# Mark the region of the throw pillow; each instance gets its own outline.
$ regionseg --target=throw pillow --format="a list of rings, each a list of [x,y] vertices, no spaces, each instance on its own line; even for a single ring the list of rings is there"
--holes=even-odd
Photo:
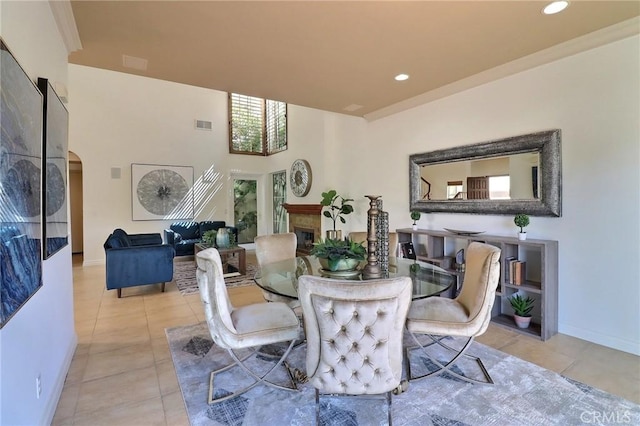
[[[117,238],[119,241],[119,247],[130,247],[131,245],[130,240],[128,235],[124,230],[120,229],[116,229],[111,236]]]
[[[120,238],[113,236],[111,236],[108,240],[107,244],[112,248],[119,248],[126,247],[125,243]]]
[[[199,226],[197,222],[175,222],[170,225],[170,229],[177,233],[181,235],[183,239],[199,239]]]

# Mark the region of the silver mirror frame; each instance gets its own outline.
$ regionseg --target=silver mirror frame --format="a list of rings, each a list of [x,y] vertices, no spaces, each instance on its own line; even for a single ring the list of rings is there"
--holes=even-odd
[[[409,155],[410,209],[427,213],[436,212],[478,214],[509,215],[523,213],[533,216],[549,216],[560,217],[562,200],[561,131],[556,129],[458,147]],[[539,153],[540,159],[539,171],[540,187],[540,198],[533,200],[422,200],[420,193],[420,166],[467,160],[474,160],[535,151]]]

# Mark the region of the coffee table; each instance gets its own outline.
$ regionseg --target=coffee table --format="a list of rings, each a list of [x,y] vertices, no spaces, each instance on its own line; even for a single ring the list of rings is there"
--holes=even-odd
[[[246,275],[246,252],[245,248],[238,246],[227,248],[217,248],[223,264],[224,276],[226,277],[242,275]],[[203,250],[210,248],[202,243],[196,243],[194,246],[194,255]],[[229,264],[228,261],[229,257],[234,257],[238,255],[238,266],[237,271],[234,266]]]

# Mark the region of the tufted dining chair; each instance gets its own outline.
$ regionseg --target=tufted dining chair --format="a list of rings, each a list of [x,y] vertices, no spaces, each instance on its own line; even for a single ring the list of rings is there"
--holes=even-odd
[[[304,275],[299,278],[299,296],[302,308],[307,341],[306,370],[310,382],[316,389],[316,424],[320,419],[319,394],[366,395],[386,394],[389,424],[391,424],[391,392],[399,387],[402,379],[403,353],[403,333],[405,318],[411,302],[412,283],[409,277],[359,281],[333,279]]]
[[[398,234],[395,232],[389,232],[389,256],[397,257],[398,245],[399,241]],[[364,242],[365,249],[367,246],[367,231],[355,231],[349,233],[349,239],[356,242],[360,243]]]
[[[494,383],[480,358],[474,357],[466,353],[474,338],[484,333],[489,324],[500,274],[500,248],[484,243],[471,242],[466,249],[466,270],[461,291],[456,298],[434,297],[413,301],[407,317],[406,327],[416,346],[406,348],[407,376],[410,381],[446,373],[471,383]],[[411,372],[411,351],[420,349],[437,368],[428,373],[414,377]],[[486,381],[479,380],[457,373],[451,369],[462,356],[475,360],[482,372]],[[440,361],[426,350],[434,345],[444,348],[446,353],[453,354],[447,362]],[[457,349],[446,343],[445,336],[466,337],[461,349]],[[416,335],[427,335],[429,339],[427,344],[421,344]]]
[[[260,267],[273,263],[296,258],[297,238],[295,233],[285,233],[281,234],[273,234],[256,236],[254,239],[257,261]],[[262,289],[264,299],[270,302],[282,302],[287,304],[299,313],[300,301],[272,293]]]
[[[210,248],[199,252],[196,256],[197,262],[197,281],[210,334],[216,345],[227,350],[233,360],[230,364],[211,372],[209,386],[209,404],[235,397],[262,383],[279,389],[298,390],[289,371],[291,388],[265,380],[268,375],[284,362],[300,335],[299,321],[293,310],[283,303],[259,303],[235,308],[230,302],[224,280],[221,260],[217,249]],[[254,380],[251,384],[235,392],[219,397],[215,397],[214,376],[235,366],[239,367]],[[257,354],[259,347],[283,342],[291,342],[278,361],[267,372],[255,373],[245,363],[251,356]],[[254,350],[247,355],[238,356],[235,351],[252,348]]]

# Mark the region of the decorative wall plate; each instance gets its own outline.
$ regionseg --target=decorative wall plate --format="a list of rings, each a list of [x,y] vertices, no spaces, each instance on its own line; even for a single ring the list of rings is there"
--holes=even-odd
[[[301,197],[307,195],[311,187],[312,179],[311,167],[307,161],[302,159],[297,159],[292,164],[290,172],[290,184],[292,191],[296,196]]]

